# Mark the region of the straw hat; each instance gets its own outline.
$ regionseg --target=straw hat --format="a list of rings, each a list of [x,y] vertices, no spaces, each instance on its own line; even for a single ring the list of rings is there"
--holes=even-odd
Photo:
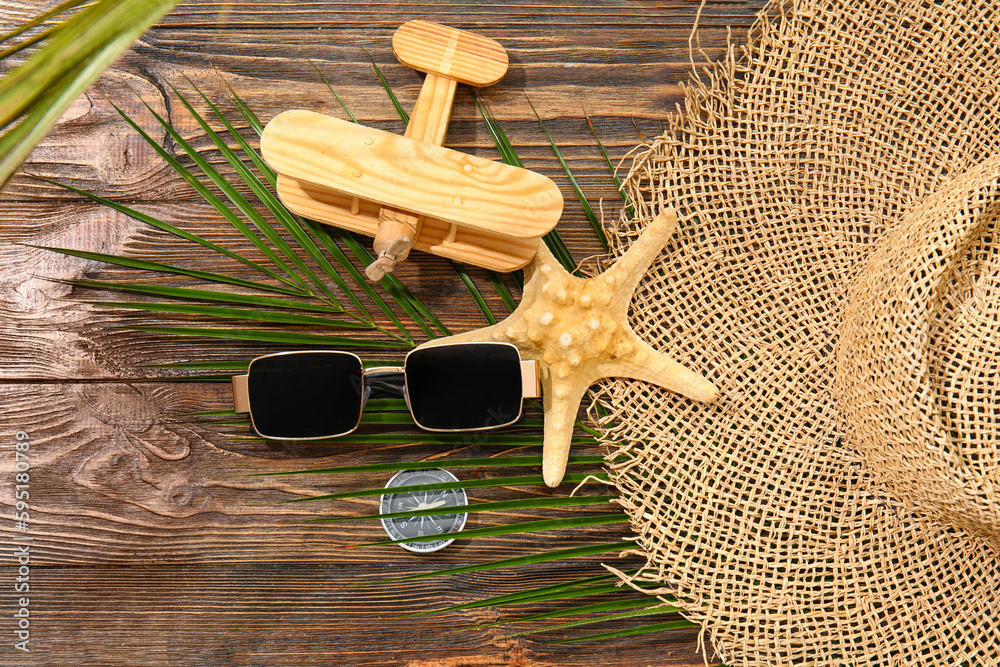
[[[994,0],[852,0],[844,4],[804,0],[768,11],[751,32],[751,43],[687,90],[686,104],[661,138],[638,153],[626,184],[641,214],[615,229],[616,243],[623,249],[660,207],[673,207],[681,219],[678,235],[635,292],[634,329],[659,349],[707,376],[723,391],[715,405],[697,404],[632,380],[606,381],[601,390],[615,410],[606,423],[621,446],[613,472],[647,564],[637,580],[657,583],[683,600],[689,617],[702,623],[721,659],[732,665],[1000,665],[1000,58],[1000,12]]]

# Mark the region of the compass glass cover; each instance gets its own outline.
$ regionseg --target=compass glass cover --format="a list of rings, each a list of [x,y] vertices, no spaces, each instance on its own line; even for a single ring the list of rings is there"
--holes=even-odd
[[[459,532],[464,528],[467,517],[464,507],[468,502],[464,489],[420,489],[419,485],[437,485],[459,481],[454,475],[443,469],[401,471],[393,476],[386,486],[387,493],[380,498],[380,514],[397,514],[411,512],[423,512],[417,516],[399,516],[381,519],[382,524],[389,537],[394,540],[405,540],[409,538],[422,538],[415,541],[398,543],[403,548],[414,553],[428,553],[440,550],[452,543],[455,538],[449,535]],[[410,491],[388,493],[394,487],[411,487]],[[440,513],[430,513],[438,509]]]

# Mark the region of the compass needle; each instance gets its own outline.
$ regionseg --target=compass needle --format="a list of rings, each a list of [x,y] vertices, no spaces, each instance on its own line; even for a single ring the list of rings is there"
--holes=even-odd
[[[393,476],[386,485],[387,493],[381,497],[380,512],[384,514],[392,513],[395,506],[396,512],[405,511],[419,512],[444,507],[459,507],[469,504],[464,489],[432,491],[412,491],[393,494],[390,489],[396,487],[457,482],[457,478],[448,471],[440,469],[402,471]],[[382,524],[387,534],[394,540],[422,537],[429,534],[440,535],[442,539],[399,542],[399,546],[416,553],[430,553],[441,549],[453,542],[455,538],[444,538],[445,534],[461,531],[464,527],[467,517],[466,512],[443,515],[425,515],[417,517],[399,517],[382,519]]]

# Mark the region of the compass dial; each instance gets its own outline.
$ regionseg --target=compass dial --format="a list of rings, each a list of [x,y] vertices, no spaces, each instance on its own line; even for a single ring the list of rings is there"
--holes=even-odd
[[[414,512],[441,508],[442,513],[418,516],[388,518],[381,521],[386,533],[394,540],[441,534],[441,539],[399,543],[402,548],[419,553],[428,553],[443,549],[455,540],[443,536],[463,530],[468,513],[446,513],[447,508],[467,506],[467,497],[463,489],[443,490],[422,490],[383,494],[380,503],[380,514],[394,514],[402,512]],[[457,478],[448,471],[440,469],[402,471],[393,476],[386,485],[386,489],[414,486],[458,482]]]

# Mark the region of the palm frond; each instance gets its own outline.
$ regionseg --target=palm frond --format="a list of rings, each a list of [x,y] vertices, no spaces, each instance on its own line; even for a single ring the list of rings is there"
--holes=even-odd
[[[115,328],[168,335],[216,338],[235,340],[277,343],[292,346],[322,346],[397,349],[410,349],[410,345],[401,341],[374,340],[337,336],[280,331],[270,331],[250,329],[166,326],[124,326]]]
[[[195,167],[190,170],[153,140],[136,121],[119,109],[119,113],[200,196],[274,267],[274,271],[237,253],[153,216],[68,186],[63,186],[214,254],[239,261],[264,277],[259,281],[131,258],[73,250],[52,249],[65,254],[159,274],[171,273],[213,285],[211,290],[198,286],[88,280],[67,281],[78,288],[127,293],[145,298],[133,301],[89,299],[96,306],[186,319],[180,325],[124,326],[128,330],[182,337],[202,337],[304,347],[327,346],[396,350],[415,346],[413,325],[427,338],[450,333],[440,319],[391,272],[377,285],[370,284],[359,269],[373,260],[366,246],[349,232],[330,229],[289,212],[274,193],[276,175],[228,117],[192,82],[188,81],[210,112],[203,114],[175,87],[173,93],[236,176],[227,178],[153,109],[148,110]],[[527,419],[515,431],[470,438],[468,434],[434,433],[353,433],[335,440],[343,445],[442,445],[461,451],[471,446],[504,448],[500,455],[471,458],[441,458],[261,473],[256,476],[368,474],[436,467],[476,469],[476,478],[446,483],[393,487],[393,493],[455,489],[513,490],[524,486],[542,487],[539,455],[509,456],[506,450],[541,447],[541,419]],[[577,614],[588,617],[548,628],[555,630],[596,622],[639,618],[673,608],[655,605],[647,596],[621,587],[618,577],[606,574],[490,598],[449,609],[575,601],[572,606],[558,611],[525,616],[522,620],[542,620]],[[463,531],[453,537],[465,539],[624,524],[628,516],[610,506],[616,495],[573,496],[548,495],[475,502],[461,511],[475,513],[539,510],[542,518]],[[631,539],[544,552],[384,580],[398,581],[535,564],[623,551],[635,547]],[[364,424],[413,428],[413,422],[402,399],[372,399],[362,420]],[[171,363],[149,367],[211,373],[191,376],[199,380],[223,380],[229,377],[212,372],[245,370],[246,360]],[[478,93],[475,102],[504,162],[523,167],[511,142]],[[578,468],[565,476],[567,485],[592,480],[608,482],[602,456],[575,456],[568,462]],[[384,486],[289,498],[284,504],[382,496]],[[468,271],[453,263],[454,271],[489,323],[499,319]],[[249,420],[227,409],[184,415],[208,425],[249,427]],[[441,509],[358,516],[323,516],[307,521],[338,522],[441,514]],[[597,219],[542,120],[537,118],[593,225]],[[260,135],[263,123],[230,86],[230,99],[246,126]],[[575,261],[559,235],[553,231],[544,240],[564,266],[575,271]],[[514,310],[516,299],[498,274],[485,274],[506,309]],[[372,67],[404,123],[409,120],[375,62]],[[573,438],[576,445],[599,446],[598,433],[579,424],[587,434]],[[247,326],[211,326],[220,320],[241,320]],[[353,120],[354,115],[321,74],[337,101]],[[232,442],[260,442],[260,437],[230,436]],[[350,546],[376,548],[396,542],[382,541]],[[336,330],[369,332],[363,337],[339,334]],[[609,601],[599,597],[618,593],[627,598]],[[303,326],[318,333],[286,329]],[[522,468],[522,474],[510,473],[506,468]],[[248,190],[260,207],[242,193]],[[598,239],[605,242],[597,222]]]
[[[329,298],[330,302],[337,303],[336,297],[304,261],[263,217],[249,201],[231,184],[161,116],[146,103],[146,108],[173,140],[210,180],[215,186],[219,188],[236,207],[270,243],[270,247],[262,242],[258,247],[268,255],[269,259],[305,290],[309,289],[302,277],[288,263],[292,264]],[[188,182],[199,183],[196,188],[202,196],[213,204],[231,223],[235,221],[240,225],[245,226],[232,210],[195,178]],[[146,133],[119,108],[118,112],[146,137]],[[281,256],[271,249],[276,247]]]
[[[475,529],[466,529],[447,535],[455,539],[468,539],[480,537],[558,530],[569,528],[611,524],[612,523],[624,523],[628,521],[627,517],[622,513],[616,514],[530,521]],[[380,546],[394,544],[439,540],[442,536],[435,534],[422,536],[353,545],[348,545],[348,548],[371,546]],[[445,513],[442,508],[438,508],[437,514]]]
[[[186,300],[241,304],[281,309],[287,311],[300,311],[342,314],[343,309],[326,304],[226,291],[205,290],[194,288],[146,284],[137,284],[79,279],[65,280],[46,278],[49,280],[83,288],[153,295]],[[66,254],[62,249],[46,248]]]
[[[374,329],[374,324],[353,320],[336,319],[277,311],[176,303],[154,302],[128,302],[88,301],[87,304],[109,308],[126,309],[153,312],[172,313],[212,318],[238,319],[259,322],[356,329]]]
[[[0,189],[4,188],[34,147],[52,128],[65,110],[89,85],[141,35],[176,4],[177,0],[99,0],[74,14],[67,14],[84,3],[64,2],[34,20],[4,35],[0,41],[12,39],[53,18],[63,16],[63,22],[40,36],[28,38],[26,46],[42,45],[22,63],[9,71],[0,81],[0,172]],[[7,47],[5,57],[20,52],[21,48]]]
[[[322,72],[315,62],[310,59],[308,61],[313,67],[324,83],[345,112],[354,123],[360,123],[347,106]]]
[[[464,267],[454,261],[448,260],[456,274],[469,293],[489,324],[492,325],[497,324],[497,320],[481,293]]]
[[[45,178],[33,177],[37,180],[69,190],[122,213],[134,219],[183,239],[199,244],[212,251],[233,259],[251,268],[277,280],[291,284],[291,282],[267,268],[235,252],[220,246],[199,236],[119,203],[64,183]],[[343,311],[338,305],[337,310]]]
[[[328,251],[347,272],[355,283],[377,306],[390,320],[397,329],[412,340],[405,326],[392,310],[386,302],[370,284],[362,274],[351,262],[322,225],[308,221],[307,225],[322,247]],[[418,315],[413,315],[414,307],[409,298],[396,296],[400,293],[389,292],[425,333],[430,334],[430,330]],[[349,288],[346,293],[355,305],[367,313],[359,298]],[[357,242],[349,232],[345,232],[342,238]]]
[[[314,474],[345,474],[363,472],[392,472],[402,470],[415,470],[439,468],[444,462],[451,468],[470,468],[528,466],[541,466],[542,456],[503,457],[505,456],[464,459],[450,459],[427,461],[401,461],[375,464],[304,469],[299,470],[256,473],[249,476],[272,476]],[[603,462],[603,457],[571,455],[568,460],[568,464],[590,464]]]
[[[136,130],[167,164],[179,175],[208,203],[287,276],[282,281],[295,286],[301,294],[309,294],[308,288],[287,263],[283,260],[227,206],[198,179],[192,174],[175,158],[161,146],[135,121],[122,110],[116,106],[118,112],[132,128]],[[225,181],[190,145],[184,142],[190,152],[198,156],[196,160],[213,172],[219,180]],[[233,192],[233,187],[226,182],[228,189]],[[161,123],[167,124],[160,118]],[[271,230],[273,236],[277,235]],[[171,131],[176,133],[171,126]]]
[[[608,252],[610,248],[602,225],[574,175],[543,121],[529,98],[525,95],[527,101],[547,139],[558,161],[562,167],[583,209],[585,214],[600,242],[604,251]]]
[[[498,150],[504,163],[523,168],[523,164],[512,144],[493,114],[489,107],[479,94],[474,93],[475,103]],[[553,255],[567,271],[578,275],[578,265],[559,234],[554,230],[544,236],[543,240]]]
[[[596,584],[608,584],[615,583],[616,588],[620,586],[620,580],[612,574],[605,574],[586,578],[568,581],[483,599],[477,601],[458,604],[431,611],[419,612],[410,615],[416,616],[492,606],[524,604],[570,598],[581,596],[575,592]]]
[[[551,550],[536,554],[492,561],[490,562],[441,570],[379,580],[374,583],[393,583],[427,578],[437,576],[460,574],[549,562],[573,558],[618,552],[635,547],[635,542],[624,540],[618,542],[581,547]]]
[[[649,599],[647,598],[643,601],[645,604],[644,608],[640,609],[598,616],[591,616],[585,619],[539,628],[522,631],[503,637],[507,639],[544,632],[549,632],[598,623],[655,615],[671,614],[676,613],[677,609],[664,604],[649,606]],[[697,625],[688,621],[683,621],[683,625],[677,625],[672,627],[693,627]],[[571,615],[574,610],[570,610],[566,615]],[[588,613],[596,613],[592,608]],[[674,621],[674,623],[681,623],[681,621]]]
[[[697,627],[697,624],[687,620],[673,621],[646,625],[634,628],[597,634],[548,642],[545,644],[561,644],[588,641],[604,640],[644,634],[648,634],[686,628]]]
[[[603,613],[609,611],[617,611],[625,609],[633,609],[637,607],[650,607],[650,596],[642,595],[641,597],[617,600],[613,601],[574,606],[554,611],[534,614],[510,620],[505,620],[463,628],[462,630],[483,629],[514,623],[522,623],[583,614]],[[677,608],[667,607],[677,612]]]
[[[22,244],[26,246],[59,253],[65,255],[141,270],[162,273],[169,273],[197,278],[205,281],[238,286],[257,290],[274,292],[297,296],[307,296],[307,293],[297,289],[247,280],[223,274],[192,269],[146,260],[132,258],[111,254],[27,244]]]
[[[55,17],[78,8],[82,5],[88,4],[92,0],[65,0],[65,1],[45,11],[17,26],[5,34],[0,36],[0,44],[1,44],[45,23]]]
[[[460,507],[463,513],[471,513],[505,511],[517,509],[531,509],[542,508],[546,509],[590,505],[605,505],[618,496],[604,496],[584,496],[532,498],[490,502],[474,503]],[[418,510],[412,510],[393,513],[359,516],[340,516],[324,517],[307,520],[311,522],[333,522],[367,520],[376,520],[437,515],[442,513],[440,509]]]
[[[591,118],[588,115],[586,118],[588,125],[603,156],[607,167],[615,183],[624,207],[630,217],[635,217],[636,213],[630,197],[624,188],[622,182],[617,173],[617,170],[606,150],[598,135]]]
[[[453,482],[393,487],[393,493],[401,493],[478,488],[500,488],[512,486],[536,486],[544,483],[542,476],[538,474],[467,480]],[[379,496],[385,493],[385,488],[380,488],[364,489],[292,499],[284,502],[299,502]],[[338,441],[353,444],[377,443],[382,444],[411,444],[414,440],[413,436],[395,438],[391,436],[360,436],[350,435],[338,438]],[[607,481],[607,476],[599,473],[569,473],[564,476],[564,483],[577,483],[590,479]],[[460,437],[435,436],[422,441],[433,444],[462,444]],[[499,444],[506,446],[523,444],[525,440],[513,441],[506,439]]]
[[[402,106],[397,97],[385,78],[381,70],[378,66],[374,58],[366,52],[371,62],[371,64],[374,72],[396,111],[402,121],[404,126],[408,125],[409,121],[409,115]]]
[[[499,274],[493,271],[489,270],[487,276],[495,290],[501,299],[508,311],[513,312],[516,308],[516,303],[509,289],[501,280]]]

